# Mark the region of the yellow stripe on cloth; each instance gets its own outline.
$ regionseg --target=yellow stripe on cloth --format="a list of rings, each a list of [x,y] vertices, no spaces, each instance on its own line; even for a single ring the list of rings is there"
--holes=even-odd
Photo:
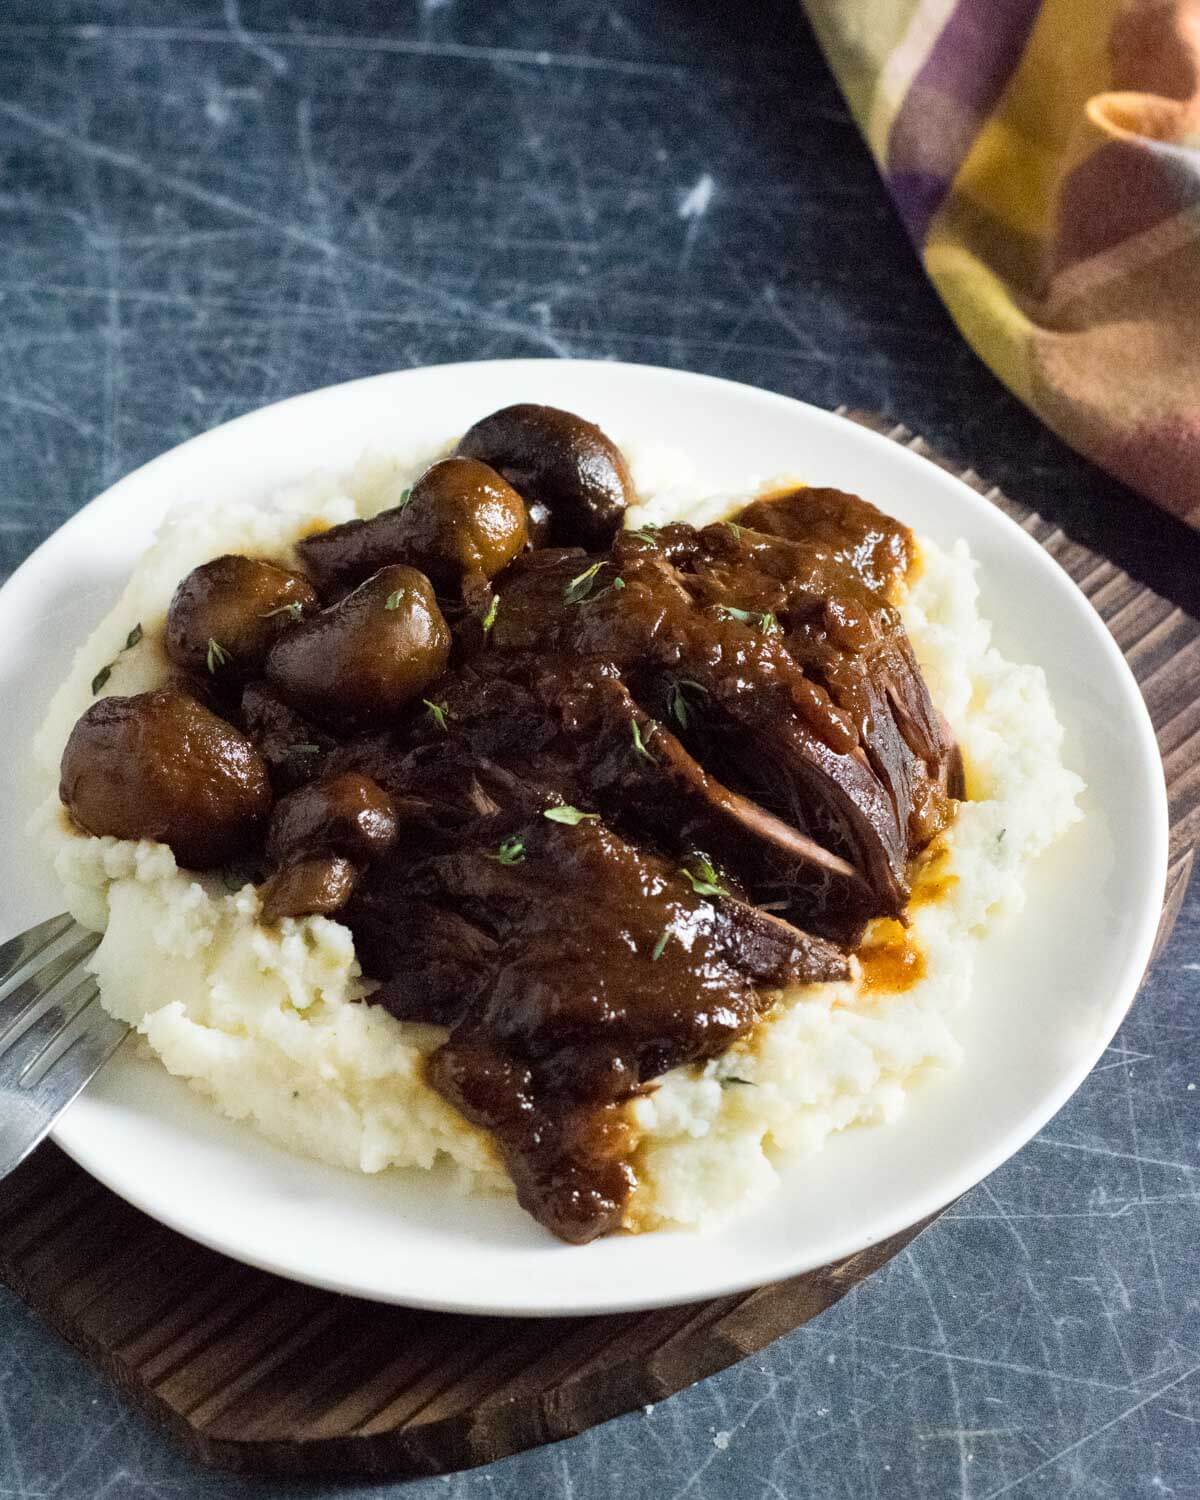
[[[889,133],[896,114],[958,0],[901,0],[881,10],[877,0],[809,0],[807,12],[826,56],[837,70],[840,85],[856,121],[879,163],[886,159]]]
[[[987,206],[988,214],[1021,235],[1043,237],[1051,232],[1055,185],[1087,151],[1092,139],[1086,128],[1086,108],[1089,98],[1110,88],[1109,33],[1124,0],[1057,0],[1042,6],[1019,65],[955,177],[950,200],[960,195]]]
[[[1087,99],[1109,87],[1108,37],[1122,0],[1057,0],[1041,8],[1020,62],[996,106],[978,134],[928,232],[923,254],[927,271],[969,343],[1001,379],[1026,401],[1033,401],[1032,365],[1034,324],[1027,313],[1042,296],[1045,276],[1044,250],[1052,234],[1058,183],[1093,142],[1085,123]]]

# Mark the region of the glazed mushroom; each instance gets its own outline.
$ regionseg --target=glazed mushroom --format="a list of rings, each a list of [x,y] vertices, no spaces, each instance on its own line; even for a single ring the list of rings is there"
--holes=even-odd
[[[529,512],[533,544],[580,545],[591,550],[608,546],[621,526],[626,509],[637,500],[632,478],[621,452],[599,427],[572,413],[544,405],[518,404],[499,410],[473,425],[458,443],[457,454],[484,462],[500,473],[521,495]]]
[[[185,670],[215,679],[244,681],[260,672],[269,649],[287,628],[320,607],[319,595],[304,576],[267,562],[229,553],[193,569],[177,586],[168,611],[165,641],[169,658]]]
[[[182,866],[202,869],[221,865],[253,851],[272,803],[266,766],[249,740],[183,690],[167,688],[130,697],[112,696],[98,701],[78,720],[68,740],[61,762],[60,796],[75,822],[87,833],[133,840],[152,839],[169,845]]]
[[[419,478],[406,502],[367,521],[352,521],[301,541],[298,548],[313,577],[326,593],[355,584],[387,564],[406,563],[423,570],[441,592],[462,591],[469,580],[490,580],[523,552],[528,542],[526,508],[519,494],[488,465],[468,458],[452,458],[436,463]]]
[[[267,838],[266,853],[271,864],[284,865],[317,853],[335,853],[357,862],[367,862],[388,852],[396,838],[396,817],[392,799],[373,779],[357,771],[349,771],[294,791],[275,805]]]
[[[353,893],[357,874],[351,862],[338,855],[319,855],[287,866],[275,874],[260,890],[263,919],[271,924],[285,917],[298,917],[312,915],[332,915],[343,907]]]
[[[285,632],[268,652],[265,677],[289,705],[317,719],[368,727],[392,723],[405,706],[446,670],[452,641],[428,577],[409,566],[384,567],[342,600]]]
[[[316,914],[331,915],[345,904],[353,893],[362,866],[386,854],[395,842],[397,827],[394,805],[386,792],[370,777],[351,770],[297,790],[276,804],[266,842],[267,861],[280,867],[260,891],[265,919]]]

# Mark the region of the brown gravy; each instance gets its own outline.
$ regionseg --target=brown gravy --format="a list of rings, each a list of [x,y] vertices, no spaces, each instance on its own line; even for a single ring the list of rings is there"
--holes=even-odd
[[[456,585],[415,572],[404,538],[436,534],[417,517],[341,528],[300,542],[301,561],[322,595],[320,613],[306,594],[253,617],[272,624],[258,657],[232,662],[220,647],[180,680],[269,772],[276,808],[247,856],[266,877],[272,916],[328,910],[350,926],[365,973],[381,983],[369,1000],[401,1018],[450,1028],[428,1065],[431,1085],[498,1140],[523,1205],[563,1240],[579,1243],[622,1226],[636,1178],[627,1103],[667,1069],[716,1057],[747,1034],[786,986],[843,978],[867,920],[887,917],[857,954],[868,989],[904,990],[922,976],[924,957],[901,924],[912,859],[947,823],[962,785],[957,751],[926,691],[892,598],[914,555],[911,533],[857,496],[802,487],[758,499],[723,524],[610,532],[626,480],[613,463],[599,491],[582,491],[588,546],[538,546],[509,560],[524,531],[470,536],[472,562]],[[520,489],[521,474],[536,474],[522,429],[499,434],[526,467],[501,470]],[[436,533],[445,569],[465,548],[460,495],[454,530]],[[547,468],[537,502],[542,516],[567,481]],[[215,579],[205,608],[230,608]],[[596,453],[595,428],[578,439],[584,459]],[[94,754],[85,714],[78,754]],[[206,635],[184,617],[179,638]],[[365,581],[353,569],[380,564]]]

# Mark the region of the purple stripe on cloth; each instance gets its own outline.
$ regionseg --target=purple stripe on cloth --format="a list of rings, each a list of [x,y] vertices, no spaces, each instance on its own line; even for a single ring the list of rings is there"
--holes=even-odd
[[[1021,58],[1041,6],[1041,0],[960,0],[901,104],[889,133],[885,177],[890,191],[916,245],[920,245],[982,123],[999,98]]]
[[[1193,165],[1184,154],[1146,138],[1135,140],[1106,142],[1069,172],[1059,190],[1051,271],[1058,272],[1144,232],[1200,202],[1200,166]]]

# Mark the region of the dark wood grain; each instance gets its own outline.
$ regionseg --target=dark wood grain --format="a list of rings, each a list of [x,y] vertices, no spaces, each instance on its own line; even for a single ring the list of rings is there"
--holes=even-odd
[[[825,1310],[909,1244],[930,1220],[834,1265],[748,1293],[657,1312],[578,1319],[487,1319],[386,1308],[297,1285],[235,1263],[168,1231],[100,1187],[49,1144],[6,1181],[0,1203],[0,1276],[202,1460],[231,1469],[281,1473],[349,1472],[400,1477],[465,1468],[570,1435],[680,1389],[745,1357]],[[959,476],[1018,521],[1075,579],[1108,624],[1140,682],[1163,750],[1171,814],[1170,871],[1160,939],[1168,932],[1182,899],[1200,828],[1200,623],[967,470]],[[866,414],[849,414],[944,467],[951,468],[904,428]]]

